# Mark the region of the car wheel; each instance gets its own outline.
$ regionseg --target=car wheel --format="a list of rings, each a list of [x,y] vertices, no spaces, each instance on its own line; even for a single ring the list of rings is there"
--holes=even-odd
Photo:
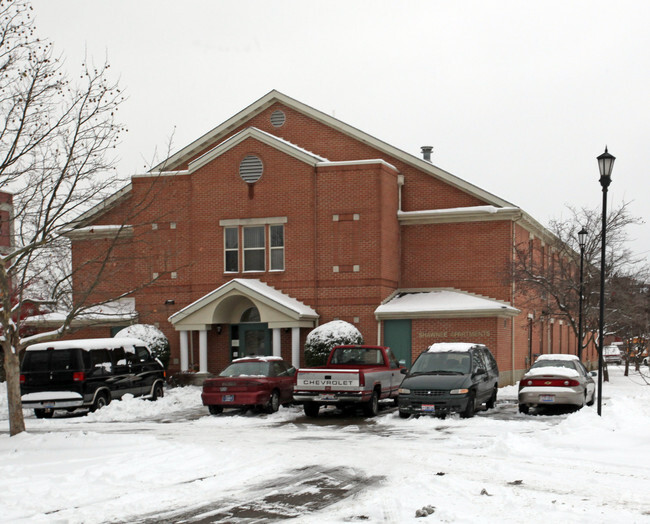
[[[497,387],[495,387],[491,396],[489,400],[487,401],[486,406],[487,409],[494,409],[496,405],[497,397]]]
[[[519,413],[526,414],[530,413],[529,412],[529,406],[525,404],[519,404],[518,409]]]
[[[402,411],[399,411],[399,417],[403,419],[406,419],[410,417],[410,413]]]
[[[320,407],[317,403],[313,402],[308,402],[304,404],[304,411],[306,416],[311,418],[315,418],[319,416],[318,415]]]
[[[374,389],[370,399],[364,407],[364,412],[367,416],[372,417],[376,416],[379,411],[379,396],[378,391]]]
[[[34,413],[36,417],[36,418],[41,419],[48,418],[52,418],[55,410],[48,408],[45,409],[34,409]]]
[[[164,388],[162,383],[161,382],[157,382],[154,386],[153,388],[153,392],[150,400],[154,401],[164,396]]]
[[[271,394],[268,402],[265,407],[265,411],[270,414],[278,411],[280,403],[280,399],[278,391],[274,390]]]
[[[99,393],[101,394],[98,394],[89,410],[92,412],[94,412],[103,407],[107,406],[110,402],[110,400],[108,396],[104,393]]]
[[[470,418],[474,416],[475,412],[475,395],[474,393],[470,393],[469,395],[467,404],[465,410],[461,413],[461,417],[464,418]]]
[[[208,408],[211,415],[217,415],[222,413],[223,412],[223,408],[222,406],[214,405],[209,405]]]

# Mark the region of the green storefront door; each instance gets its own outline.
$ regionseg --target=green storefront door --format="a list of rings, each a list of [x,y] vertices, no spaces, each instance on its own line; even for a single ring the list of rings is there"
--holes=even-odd
[[[266,323],[248,323],[244,324],[239,324],[239,353],[240,357],[251,355],[259,355],[268,356],[272,355],[270,331]]]
[[[400,319],[398,320],[384,320],[384,345],[389,346],[400,363],[410,368],[412,362],[411,355],[412,348],[411,331],[411,319]]]

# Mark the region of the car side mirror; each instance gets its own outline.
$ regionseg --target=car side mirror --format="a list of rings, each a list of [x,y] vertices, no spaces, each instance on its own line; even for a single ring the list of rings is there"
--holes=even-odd
[[[477,368],[474,374],[476,375],[480,375],[485,374],[487,373],[485,369],[483,368]]]
[[[597,375],[597,371],[591,371],[589,374],[592,376],[596,377]]]
[[[409,371],[405,368],[401,368],[400,371],[400,373],[406,375],[408,372]]]

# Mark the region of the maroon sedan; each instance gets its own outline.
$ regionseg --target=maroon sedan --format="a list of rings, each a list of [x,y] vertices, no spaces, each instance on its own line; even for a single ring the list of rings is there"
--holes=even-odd
[[[201,397],[203,405],[207,405],[211,414],[220,414],[224,408],[259,408],[269,413],[273,413],[277,411],[280,405],[292,402],[295,368],[288,366],[286,362],[279,357],[253,356],[235,360],[220,373],[218,377],[207,379],[204,383]]]

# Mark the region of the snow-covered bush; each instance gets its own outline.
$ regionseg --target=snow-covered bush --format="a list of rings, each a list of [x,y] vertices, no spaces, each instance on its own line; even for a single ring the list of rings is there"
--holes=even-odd
[[[305,345],[305,361],[307,366],[317,366],[325,364],[332,348],[338,345],[355,345],[364,343],[362,335],[356,327],[346,321],[336,320],[324,324],[314,329],[308,334]]]
[[[152,352],[155,357],[159,359],[167,370],[170,357],[170,346],[169,341],[162,331],[152,325],[144,324],[134,324],[123,329],[116,334],[115,337],[130,337],[137,338],[145,342]]]

